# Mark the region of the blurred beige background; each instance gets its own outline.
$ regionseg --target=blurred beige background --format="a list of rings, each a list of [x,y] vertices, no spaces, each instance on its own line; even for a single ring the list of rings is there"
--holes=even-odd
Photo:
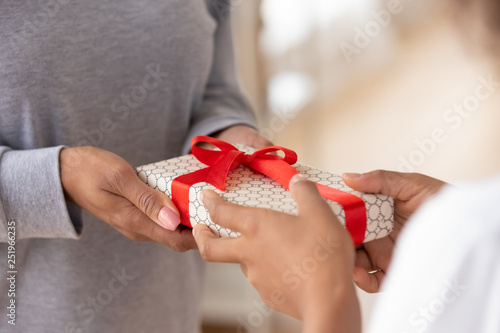
[[[347,2],[324,0],[272,0],[252,1],[234,0],[229,2],[233,18],[238,70],[242,84],[258,116],[263,133],[277,144],[293,149],[298,153],[300,162],[334,172],[361,172],[379,169],[420,172],[454,183],[486,177],[500,172],[500,102],[499,85],[487,83],[499,79],[494,70],[494,66],[463,38],[464,31],[458,30],[451,11],[441,0],[401,1],[397,8],[388,7],[391,1],[371,0],[354,0]],[[258,295],[248,283],[235,265],[211,264],[203,309],[204,332],[300,332],[300,324],[296,321],[263,308]],[[364,323],[368,323],[376,296],[360,292]]]

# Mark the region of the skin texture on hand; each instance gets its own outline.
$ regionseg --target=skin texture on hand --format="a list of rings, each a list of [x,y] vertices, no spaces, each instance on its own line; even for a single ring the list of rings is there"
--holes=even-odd
[[[132,240],[141,241],[157,242],[180,252],[197,248],[191,230],[181,225],[178,210],[172,201],[167,195],[149,187],[138,178],[133,168],[123,159],[117,155],[95,147],[77,147],[62,149],[60,156],[60,169],[62,185],[67,199],[96,216]],[[217,133],[218,138],[233,143],[238,143],[257,148],[261,148],[271,144],[250,127],[246,126],[233,126]]]
[[[232,144],[240,144],[258,149],[263,148],[268,146],[272,146],[272,143],[266,139],[251,127],[244,125],[236,125],[219,132],[213,135],[213,137]]]
[[[356,261],[353,273],[353,279],[359,287],[367,292],[378,292],[383,281],[391,260],[394,247],[400,233],[408,220],[422,204],[441,189],[447,183],[424,175],[413,173],[404,173],[379,170],[363,174],[343,174],[343,180],[350,187],[361,192],[383,194],[394,197],[394,228],[389,236],[369,242],[358,247],[356,251]]]
[[[180,221],[178,210],[168,196],[144,184],[137,176],[133,168],[122,158],[110,152],[94,147],[77,147],[62,149],[60,156],[60,168],[62,183],[67,199],[81,207],[107,223],[127,237],[136,241],[147,241],[160,243],[177,251],[186,251],[197,247],[192,237],[191,230],[177,227]]]
[[[330,208],[320,195],[315,184],[306,180],[301,176],[295,176],[290,183],[291,195],[298,205],[298,217],[267,209],[245,207],[228,203],[212,191],[204,191],[202,199],[214,222],[241,233],[239,238],[218,238],[205,225],[196,225],[193,232],[203,258],[208,261],[240,263],[243,272],[259,292],[263,300],[269,307],[303,320],[305,332],[360,332],[360,313],[352,279],[352,273],[354,266],[355,250],[350,236],[338,221]]]

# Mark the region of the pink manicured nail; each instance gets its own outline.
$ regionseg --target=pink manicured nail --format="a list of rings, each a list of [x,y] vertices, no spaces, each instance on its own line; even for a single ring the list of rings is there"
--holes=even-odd
[[[164,228],[168,229],[169,230],[174,231],[180,223],[180,217],[171,209],[165,206],[160,211],[158,215],[158,219]]]
[[[348,179],[354,179],[358,178],[362,176],[362,174],[358,173],[343,173],[342,176],[343,178]]]

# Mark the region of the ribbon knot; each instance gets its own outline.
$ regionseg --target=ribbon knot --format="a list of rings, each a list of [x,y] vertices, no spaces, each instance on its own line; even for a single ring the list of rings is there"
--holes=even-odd
[[[193,155],[201,162],[207,165],[207,167],[175,178],[171,187],[172,199],[181,213],[181,223],[191,228],[189,209],[189,190],[192,185],[203,181],[212,185],[221,191],[225,191],[225,185],[228,173],[242,165],[268,176],[287,189],[291,178],[298,173],[292,165],[297,162],[297,154],[292,150],[278,146],[272,146],[259,149],[252,154],[247,154],[228,143],[211,137],[199,136],[192,139],[191,150]],[[325,198],[338,203],[345,209],[346,227],[356,245],[361,244],[364,239],[366,227],[366,208],[363,200],[355,195],[325,186],[320,184],[316,184],[321,195]],[[210,143],[219,150],[211,150],[200,147],[197,143]],[[284,152],[283,157],[271,153],[279,151]]]
[[[250,155],[246,154],[243,154],[242,156],[242,160],[241,165],[249,167],[247,166],[251,165],[251,164],[255,157],[255,154]]]

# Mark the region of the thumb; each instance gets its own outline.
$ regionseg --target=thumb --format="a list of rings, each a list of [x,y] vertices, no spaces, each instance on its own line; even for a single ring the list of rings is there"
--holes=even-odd
[[[130,179],[124,187],[122,195],[126,198],[152,220],[164,228],[170,230],[175,230],[180,223],[180,214],[177,208],[170,198],[165,194],[144,184],[139,178],[134,177],[134,179]]]
[[[317,214],[323,212],[327,212],[331,213],[331,210],[328,205],[320,194],[316,185],[316,184],[308,180],[301,174],[297,174],[292,177],[289,186],[291,195],[294,200],[298,205],[299,215],[304,214]]]
[[[374,193],[388,195],[397,198],[404,188],[407,182],[403,173],[381,170],[374,171],[362,174],[350,173],[344,173],[342,176],[344,181],[347,185],[355,190],[366,193]]]

